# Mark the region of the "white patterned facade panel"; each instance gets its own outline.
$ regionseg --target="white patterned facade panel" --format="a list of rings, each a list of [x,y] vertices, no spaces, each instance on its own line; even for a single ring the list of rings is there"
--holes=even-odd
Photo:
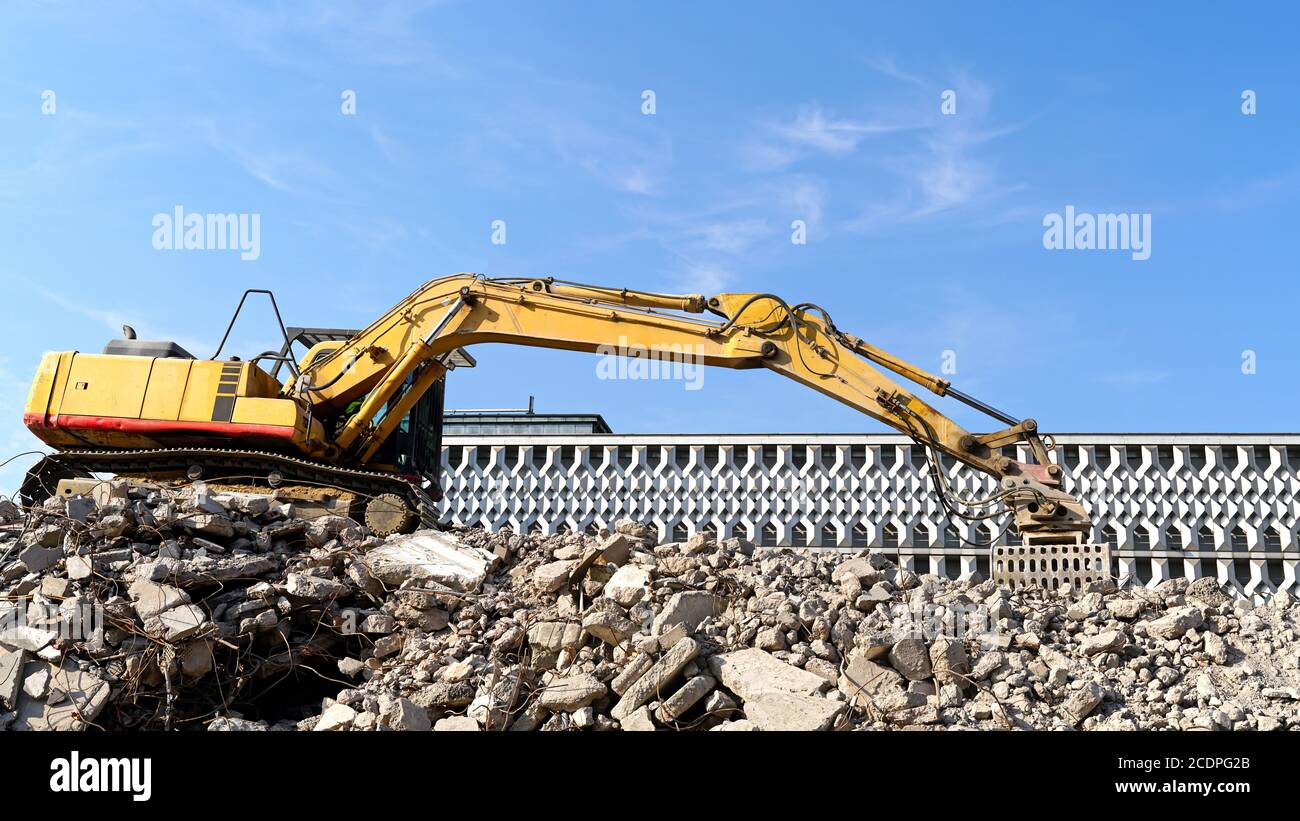
[[[654,525],[662,540],[682,540],[697,532],[740,537],[764,546],[871,547],[897,552],[905,567],[955,577],[978,571],[987,575],[987,544],[1015,539],[1002,517],[982,524],[948,518],[932,485],[923,450],[898,435],[822,435],[639,435],[447,437],[443,449],[444,474],[441,519],[444,524],[540,533],[595,532],[627,517]],[[1094,521],[1093,541],[1110,543],[1117,574],[1151,586],[1166,578],[1213,576],[1251,595],[1284,588],[1299,593],[1300,547],[1300,434],[1262,435],[1080,434],[1056,436],[1056,458],[1066,466],[1066,488],[1080,498]],[[995,490],[993,478],[947,461],[940,468],[953,493],[962,498],[984,497]]]

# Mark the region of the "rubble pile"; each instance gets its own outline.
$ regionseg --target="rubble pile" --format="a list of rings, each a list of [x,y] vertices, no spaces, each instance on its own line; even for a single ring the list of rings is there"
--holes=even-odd
[[[411,730],[532,730],[1133,729],[1300,729],[1300,608],[1283,592],[1258,607],[1229,595],[1211,579],[1167,581],[1154,588],[1117,588],[1111,581],[1051,594],[1007,590],[977,576],[957,582],[900,568],[883,553],[756,549],[742,540],[697,535],[682,543],[658,544],[647,526],[624,520],[612,534],[540,536],[471,530],[374,537],[348,517],[299,515],[290,501],[196,485],[164,487],[114,481],[100,483],[92,496],[54,497],[30,512],[0,501],[0,729]]]

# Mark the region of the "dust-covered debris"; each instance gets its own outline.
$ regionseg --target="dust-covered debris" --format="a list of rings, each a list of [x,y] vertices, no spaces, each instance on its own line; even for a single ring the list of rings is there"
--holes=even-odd
[[[283,500],[192,485],[172,489],[112,480],[90,497],[53,498],[34,510],[0,507],[0,727],[11,729],[163,728],[220,730],[407,731],[801,730],[918,728],[1300,729],[1300,676],[1295,603],[1283,592],[1259,608],[1231,597],[1211,579],[1166,581],[1153,589],[1118,589],[1108,582],[1052,595],[1008,591],[976,576],[957,582],[900,569],[880,553],[757,549],[742,540],[697,535],[683,543],[657,544],[646,524],[622,520],[613,533],[543,537],[471,530],[374,537],[354,521],[334,515],[303,518]]]

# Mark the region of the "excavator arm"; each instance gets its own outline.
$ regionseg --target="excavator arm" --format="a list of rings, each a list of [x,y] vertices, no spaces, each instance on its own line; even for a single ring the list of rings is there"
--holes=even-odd
[[[772,294],[667,295],[541,279],[489,279],[468,273],[430,281],[347,342],[308,355],[285,393],[316,416],[343,420],[332,439],[314,444],[326,460],[364,466],[422,394],[445,375],[447,358],[460,347],[492,342],[624,356],[651,356],[693,364],[745,369],[766,368],[829,396],[905,434],[925,448],[935,488],[949,513],[969,519],[989,519],[1008,507],[1026,544],[1076,544],[1084,541],[1092,526],[1079,501],[1061,489],[1062,468],[1053,463],[1032,419],[1018,420],[958,391],[946,381],[837,328],[824,308],[809,304],[792,305]],[[1007,427],[982,435],[967,431],[881,370],[937,395],[953,397],[993,417]],[[942,454],[998,478],[999,489],[985,500],[958,499],[948,486],[939,460]],[[1022,442],[1028,446],[1033,462],[1020,462],[1000,455],[1000,448]],[[343,413],[360,401],[354,413]]]

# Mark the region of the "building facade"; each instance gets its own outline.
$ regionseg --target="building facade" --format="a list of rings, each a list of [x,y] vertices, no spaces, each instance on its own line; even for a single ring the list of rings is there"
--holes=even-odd
[[[893,552],[908,569],[957,577],[977,570],[987,576],[987,548],[991,540],[1014,540],[999,521],[983,526],[946,519],[926,470],[924,451],[902,435],[447,435],[443,445],[442,523],[541,533],[594,532],[626,517],[656,526],[662,540],[680,540],[703,530],[720,537],[739,536],[760,545],[880,549]],[[1300,434],[1250,435],[1206,434],[1058,434],[1058,459],[1067,466],[1066,488],[1081,499],[1094,520],[1094,541],[1111,543],[1115,575],[1153,585],[1166,578],[1214,576],[1250,595],[1284,588],[1299,594],[1300,548]],[[946,462],[942,468],[953,490],[965,498],[985,497],[995,489],[992,477]]]

